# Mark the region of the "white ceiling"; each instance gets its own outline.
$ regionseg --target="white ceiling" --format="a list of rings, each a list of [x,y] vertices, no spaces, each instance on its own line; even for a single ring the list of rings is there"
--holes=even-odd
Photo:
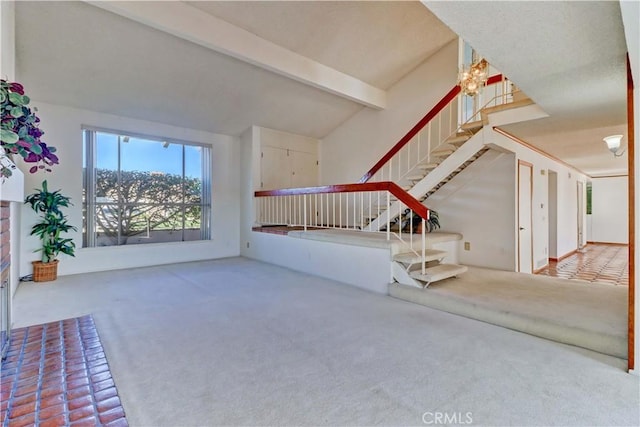
[[[32,97],[37,100],[236,136],[253,124],[318,138],[324,136],[363,107],[359,104],[274,73],[82,2],[16,2],[16,64],[18,77],[27,86]],[[277,42],[363,80],[369,80],[384,87],[390,85],[456,36],[431,15],[421,4],[414,2],[349,3],[293,2],[277,2],[262,4],[196,2],[195,6],[205,15],[215,12]]]
[[[359,103],[245,62],[198,44],[82,2],[16,2],[17,74],[34,99],[235,136],[250,126],[257,125],[322,138],[362,108]],[[626,173],[625,157],[613,159],[601,138],[614,133],[626,134],[626,49],[618,1],[582,2],[563,1],[557,2],[454,2],[424,1],[425,5],[520,87],[549,114],[548,118],[506,126],[506,130],[593,175]],[[378,88],[386,89],[456,36],[418,2],[198,2],[178,3],[205,17],[221,19],[292,53],[340,71]]]
[[[618,0],[589,2],[567,1],[541,2],[536,1],[504,2],[481,1],[475,2],[450,2],[424,1],[425,5],[514,82],[549,114],[548,118],[506,126],[508,131],[593,175],[626,173],[625,159],[614,159],[601,138],[614,133],[626,134],[626,45]]]
[[[390,1],[370,2],[324,1],[194,1],[189,4],[290,50],[351,75],[380,88],[386,89],[446,44],[455,38],[455,34],[430,13],[418,2],[394,2]]]

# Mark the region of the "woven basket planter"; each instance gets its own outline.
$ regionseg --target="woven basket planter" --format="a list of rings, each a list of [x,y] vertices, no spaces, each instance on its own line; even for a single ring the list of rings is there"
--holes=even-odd
[[[42,282],[53,281],[57,279],[58,259],[48,263],[44,263],[40,261],[32,261],[33,269],[33,282]]]

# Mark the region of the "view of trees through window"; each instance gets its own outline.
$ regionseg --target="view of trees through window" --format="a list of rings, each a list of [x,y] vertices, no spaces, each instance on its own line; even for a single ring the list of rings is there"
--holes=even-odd
[[[210,196],[209,158],[209,147],[179,142],[148,139],[98,131],[85,130],[85,171],[83,201],[84,208],[83,247],[202,240],[209,238]]]

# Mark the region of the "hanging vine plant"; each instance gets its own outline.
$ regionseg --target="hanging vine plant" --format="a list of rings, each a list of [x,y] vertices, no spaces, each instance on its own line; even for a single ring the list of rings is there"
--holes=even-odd
[[[52,166],[59,163],[58,157],[54,154],[56,150],[54,146],[49,146],[40,139],[44,133],[38,126],[41,120],[34,114],[38,109],[29,107],[30,98],[24,94],[24,89],[21,84],[1,79],[0,84],[1,117],[0,136],[0,145],[9,156],[20,155],[25,162],[34,164],[28,169],[31,174],[39,170],[50,171]],[[0,162],[0,176],[2,179],[12,176],[12,166],[7,162]]]

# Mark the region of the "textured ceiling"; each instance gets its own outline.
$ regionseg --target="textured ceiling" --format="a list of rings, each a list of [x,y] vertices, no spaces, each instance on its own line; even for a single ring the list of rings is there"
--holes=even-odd
[[[590,174],[625,173],[626,167],[620,159],[613,159],[602,140],[608,130],[615,128],[626,134],[626,50],[619,1],[580,2],[574,1],[541,2],[535,1],[509,2],[450,2],[424,1],[426,6],[513,81],[549,114],[549,118],[507,126],[510,132],[575,165]]]
[[[17,74],[37,100],[232,135],[238,134],[253,124],[321,138],[362,108],[358,104],[261,69],[82,2],[16,2]],[[480,2],[424,2],[437,16],[501,70],[549,114],[549,118],[506,126],[507,130],[592,174],[625,173],[626,167],[608,152],[601,138],[611,133],[626,133],[626,103],[625,44],[618,2]],[[455,36],[417,2],[189,2],[204,14],[211,14],[291,50],[379,87],[387,88]]]
[[[294,81],[105,11],[82,2],[16,2],[16,39],[17,75],[28,88],[33,98],[37,100],[236,136],[253,124],[316,137],[322,137],[361,108],[358,104]]]
[[[386,89],[430,56],[457,36],[418,2],[397,2],[391,1],[369,2],[320,1],[196,1],[189,4],[283,47],[381,88]]]
[[[319,138],[323,137],[362,108],[356,103],[276,74],[106,11],[83,2],[16,2],[17,75],[37,100],[236,136],[253,124]],[[329,66],[384,87],[398,80],[456,36],[418,2],[343,3],[267,2],[194,2],[202,15],[215,12],[224,19]]]

